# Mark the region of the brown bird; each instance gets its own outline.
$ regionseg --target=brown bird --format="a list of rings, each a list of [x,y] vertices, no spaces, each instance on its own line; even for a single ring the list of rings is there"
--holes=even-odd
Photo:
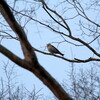
[[[52,45],[51,44],[47,44],[47,48],[50,53],[55,54],[59,54],[63,56],[65,55],[63,54],[56,48]]]

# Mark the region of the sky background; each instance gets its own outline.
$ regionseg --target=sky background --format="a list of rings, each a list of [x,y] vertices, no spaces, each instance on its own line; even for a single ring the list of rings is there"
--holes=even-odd
[[[33,21],[31,21],[26,25],[25,29],[24,29],[27,34],[28,39],[33,47],[43,51],[48,52],[46,46],[49,42],[50,43],[56,47],[63,53],[65,58],[73,59],[74,57],[82,59],[85,59],[89,57],[94,56],[92,52],[90,52],[90,50],[83,46],[81,47],[74,46],[66,42],[65,43],[61,43],[58,47],[58,44],[56,43],[51,43],[54,42],[58,42],[63,41],[63,40],[60,35],[53,32],[47,28],[41,25],[40,25]],[[49,55],[46,55],[36,52],[37,57],[40,64],[60,83],[62,83],[64,79],[68,79],[68,75],[71,70],[71,63],[70,63],[59,58],[54,57]],[[14,65],[16,66],[15,71],[16,72],[18,76],[16,82],[17,80],[18,84],[23,84],[27,89],[32,90],[32,87],[35,85],[36,90],[43,88],[41,92],[42,93],[49,95],[50,93],[50,91],[45,87],[41,81],[30,72],[24,69],[19,67],[20,66]],[[19,10],[23,9],[26,5],[27,9],[29,7],[33,7],[38,10],[36,10],[33,15],[33,18],[35,18],[39,20],[44,21],[48,20],[52,25],[52,22],[49,17],[44,11],[41,6],[41,3],[37,3],[32,1],[33,5],[31,3],[27,4],[22,2],[23,1],[19,1],[17,2],[15,7]],[[20,47],[20,43],[16,40],[10,39],[3,39],[1,43],[2,44],[14,53],[20,57],[23,58],[23,55]],[[84,23],[88,22],[79,17],[78,17],[72,20],[68,20],[68,24],[70,27],[73,34],[74,35],[78,37],[81,33],[78,21],[80,20],[84,21]],[[61,14],[62,9],[64,9],[64,5],[66,7],[69,5],[65,4],[64,4],[58,7],[54,7],[55,4],[55,6],[61,3],[58,3],[62,1],[63,0],[48,0],[50,1],[46,1],[50,7],[54,8],[55,9]],[[9,61],[11,67],[12,66],[15,64],[1,54],[0,55],[0,66],[1,66],[0,77],[1,77],[5,78],[3,69],[4,61],[5,63]],[[81,68],[86,69],[84,70],[91,68],[89,67],[94,65],[93,64],[87,63],[83,64],[83,63],[79,64],[74,64],[75,68],[75,70],[78,74],[79,69]],[[72,17],[76,15],[76,11],[74,10],[70,10],[64,14],[63,15],[64,18],[65,16],[68,18]],[[98,13],[96,12],[94,12],[86,11],[88,15],[89,15],[91,19],[95,19],[94,13]],[[69,33],[65,30],[61,28],[59,29],[67,34]],[[12,7],[13,3],[13,2],[10,1],[12,0],[8,0],[9,3]],[[24,17],[21,21],[23,27],[23,25],[25,20]],[[98,45],[96,43],[95,41],[92,45],[93,47]],[[92,37],[91,37],[85,41],[90,41]],[[10,34],[14,35],[14,33],[12,31]],[[85,7],[85,3],[83,3],[84,8]],[[88,38],[86,37],[82,38],[84,39]],[[54,24],[55,26],[57,25],[55,24]],[[100,71],[100,69],[97,70]],[[70,40],[69,38],[68,40]]]

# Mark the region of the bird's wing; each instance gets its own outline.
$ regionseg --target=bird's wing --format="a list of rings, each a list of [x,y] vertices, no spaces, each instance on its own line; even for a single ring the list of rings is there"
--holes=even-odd
[[[61,54],[61,53],[57,48],[52,45],[52,46],[56,51],[57,52]]]

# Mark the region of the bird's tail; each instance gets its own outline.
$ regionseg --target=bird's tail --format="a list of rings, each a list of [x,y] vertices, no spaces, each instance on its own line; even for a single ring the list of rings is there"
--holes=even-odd
[[[64,56],[64,54],[60,53],[60,55]]]

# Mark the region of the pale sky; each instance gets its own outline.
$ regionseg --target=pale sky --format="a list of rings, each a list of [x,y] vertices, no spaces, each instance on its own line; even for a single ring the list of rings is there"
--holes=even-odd
[[[56,47],[57,47],[57,43],[52,43],[53,42],[59,42],[62,40],[63,40],[60,35],[58,35],[55,33],[51,31],[47,28],[32,21],[28,23],[25,30],[28,38],[32,46],[33,46],[38,49],[43,51],[48,52],[46,48],[46,44],[49,43],[51,43]],[[64,79],[67,79],[67,75],[70,71],[71,69],[71,65],[70,63],[59,58],[54,57],[49,55],[46,55],[36,52],[37,57],[40,64],[56,79],[57,79],[61,84]],[[36,88],[38,90],[42,88],[43,88],[41,92],[45,94],[48,89],[44,86],[42,82],[41,82],[30,72],[19,67],[20,66],[15,65],[17,70],[16,71],[18,75],[17,82],[19,82],[19,84],[24,84],[30,91],[32,88],[34,84]],[[61,43],[58,48],[64,55],[65,58],[73,59],[74,57],[82,59],[89,58],[87,57],[93,56],[93,53],[88,49],[83,46],[82,47],[78,47],[71,45],[68,43]],[[11,39],[5,39],[0,43],[2,44],[14,53],[23,58],[22,51],[21,51],[19,42],[15,40]],[[73,20],[68,20],[68,24],[70,27],[72,31],[72,33],[79,37],[80,32],[77,21],[82,20],[84,20],[79,17]],[[46,13],[45,15],[45,13],[41,7],[41,4],[40,3],[36,3],[35,6],[37,9],[39,5],[40,7],[40,8],[36,11],[34,16],[33,17],[38,19],[42,21],[47,21],[45,20],[50,19]],[[85,63],[87,64],[80,63],[82,64],[75,64],[75,70],[77,71],[82,67],[84,67],[84,69],[87,69],[90,68],[86,66],[91,66],[90,63]],[[76,13],[73,9],[70,13],[68,10],[68,12],[63,15],[69,18],[69,17],[73,17]],[[3,63],[1,62],[6,62],[9,60],[1,54],[0,55],[0,59],[1,67]],[[48,5],[52,6],[57,4],[58,0],[54,0],[56,1],[55,2],[52,0],[50,1],[52,2],[48,1]],[[25,8],[19,5],[21,5],[22,1],[17,2],[15,7],[20,7]],[[61,14],[61,12],[64,7],[62,6],[58,7],[57,9]],[[94,13],[89,11],[91,18],[94,18],[93,14]],[[66,32],[67,35],[68,33],[64,29],[60,28],[60,30]],[[95,42],[91,45],[96,46],[96,42]],[[0,78],[2,76],[3,74],[0,74]],[[13,65],[12,61],[11,63],[10,61],[11,65]],[[49,95],[49,92],[46,94]],[[59,0],[59,1],[63,1],[61,0]],[[34,1],[33,3],[35,3]],[[22,5],[24,6],[24,4]],[[61,11],[60,9],[61,7]],[[68,13],[68,17],[67,15]],[[68,40],[70,40],[69,38]],[[89,41],[88,39],[87,41]],[[18,6],[17,4],[18,3]],[[66,5],[67,7],[67,4]],[[55,25],[56,27],[56,24]]]

